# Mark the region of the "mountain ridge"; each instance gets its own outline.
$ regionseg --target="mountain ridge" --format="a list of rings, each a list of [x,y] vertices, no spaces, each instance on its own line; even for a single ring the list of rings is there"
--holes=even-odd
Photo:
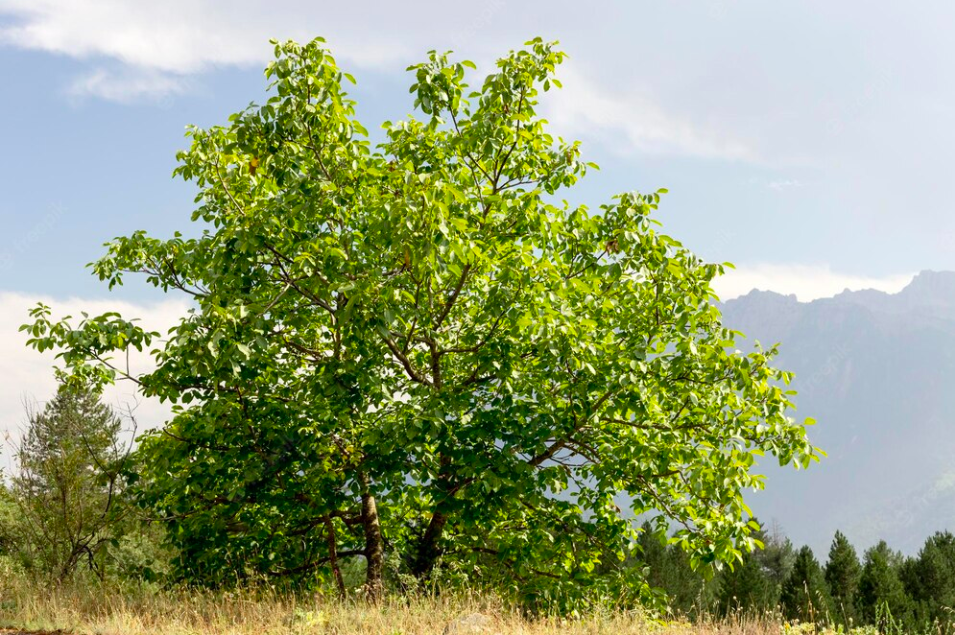
[[[934,530],[955,527],[955,486],[938,488],[955,468],[950,458],[955,454],[955,392],[948,389],[955,384],[955,271],[922,271],[897,294],[874,290],[844,291],[832,297],[800,302],[795,296],[756,290],[721,304],[725,325],[746,335],[740,346],[781,343],[777,365],[795,373],[797,416],[817,419],[818,425],[810,429],[810,439],[830,455],[804,473],[766,466],[767,490],[748,497],[758,517],[778,520],[796,542],[809,544],[818,554],[825,553],[835,531],[840,529],[863,548],[885,538],[894,548],[913,553]]]

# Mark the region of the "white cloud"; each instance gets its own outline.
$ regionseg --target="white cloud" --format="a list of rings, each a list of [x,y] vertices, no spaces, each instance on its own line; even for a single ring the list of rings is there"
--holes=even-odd
[[[270,38],[308,40],[318,34],[337,34],[330,42],[336,55],[358,66],[371,67],[397,63],[409,54],[404,30],[386,17],[393,13],[400,16],[408,11],[392,12],[375,7],[379,24],[369,24],[373,37],[355,26],[361,22],[353,13],[359,6],[329,7],[316,3],[295,2],[278,5],[239,0],[227,4],[208,0],[170,0],[154,3],[119,0],[0,0],[0,15],[11,19],[10,23],[0,27],[0,43],[24,49],[41,51],[82,59],[107,60],[125,65],[130,72],[108,75],[98,70],[74,82],[74,91],[126,102],[133,96],[155,96],[182,91],[182,77],[226,66],[253,67],[263,65],[271,55]]]
[[[25,345],[27,334],[18,332],[19,326],[29,321],[28,311],[40,301],[51,307],[55,318],[67,315],[78,316],[82,310],[94,314],[115,310],[128,317],[142,317],[143,326],[164,334],[188,308],[187,302],[171,301],[149,304],[71,298],[63,300],[43,296],[4,292],[0,292],[0,376],[4,379],[0,385],[0,435],[8,435],[15,438],[25,423],[24,402],[44,402],[54,394],[57,387],[52,369],[56,362],[54,352],[38,353]],[[156,427],[164,422],[169,412],[168,407],[155,400],[145,400],[136,395],[135,386],[127,381],[110,388],[104,396],[106,403],[121,410],[139,404],[134,413],[140,429]],[[130,355],[130,366],[135,373],[149,369],[149,361],[145,354]]]
[[[778,180],[767,183],[768,188],[778,191],[794,188],[799,188],[803,187],[803,183],[796,179],[789,179],[785,180]]]
[[[159,98],[183,92],[187,85],[186,77],[225,66],[262,67],[271,56],[270,38],[308,40],[320,33],[342,33],[331,42],[335,54],[360,67],[374,67],[393,63],[409,54],[402,30],[384,22],[371,38],[354,27],[355,17],[341,8],[328,8],[312,3],[266,4],[239,0],[228,4],[206,0],[168,0],[164,2],[127,2],[123,0],[0,0],[0,17],[12,18],[11,23],[0,27],[0,44],[87,60],[117,62],[125,68],[120,72],[110,72],[97,68],[75,79],[67,92],[75,96],[89,95],[124,103],[146,98]]]
[[[223,6],[219,12],[212,3],[174,1],[161,3],[124,2],[120,0],[2,0],[0,10],[19,19],[15,23],[0,30],[0,40],[21,48],[51,52],[81,58],[100,56],[115,59],[132,66],[176,73],[198,72],[216,64],[241,64],[261,60],[263,39],[258,48],[248,47],[248,39],[237,36],[234,22],[225,21],[219,29],[214,28],[215,19],[232,8]]]
[[[756,160],[756,154],[753,148],[716,127],[707,127],[691,120],[668,112],[647,96],[634,92],[614,94],[594,84],[578,69],[570,65],[559,70],[563,88],[553,99],[548,100],[548,118],[563,136],[596,136],[602,138],[608,146],[625,154],[633,151],[745,160]]]
[[[76,98],[95,97],[120,103],[131,103],[143,100],[162,100],[170,96],[184,92],[189,84],[185,78],[178,76],[151,71],[133,71],[115,72],[100,68],[75,78],[67,89],[69,95]]]
[[[528,34],[515,15],[533,8],[506,6],[502,0],[493,0],[480,6],[423,0],[404,2],[400,11],[386,10],[377,2],[358,0],[343,5],[300,1],[267,4],[246,0],[223,3],[212,0],[169,0],[153,3],[119,0],[0,0],[0,16],[12,17],[12,24],[0,27],[0,44],[91,60],[95,67],[73,81],[67,92],[74,97],[93,96],[122,103],[147,99],[160,100],[188,89],[187,77],[225,66],[260,67],[270,58],[269,38],[308,40],[320,33],[327,37],[332,51],[345,65],[401,71],[407,63],[422,58],[428,49],[455,48],[459,53],[485,61],[525,40]],[[565,87],[552,101],[548,114],[560,134],[600,139],[621,153],[646,152],[751,160],[754,150],[717,126],[702,125],[688,117],[671,114],[648,94],[630,91],[610,92],[593,82],[584,68],[564,67],[561,72]],[[123,70],[116,72],[105,71],[118,63]]]
[[[902,274],[879,277],[860,276],[835,272],[827,265],[769,264],[757,264],[749,266],[738,266],[736,270],[728,269],[726,274],[714,281],[713,286],[720,298],[725,301],[745,294],[752,290],[774,291],[786,295],[794,295],[801,301],[810,301],[816,299],[835,296],[845,290],[874,289],[896,294],[913,279],[914,274]]]

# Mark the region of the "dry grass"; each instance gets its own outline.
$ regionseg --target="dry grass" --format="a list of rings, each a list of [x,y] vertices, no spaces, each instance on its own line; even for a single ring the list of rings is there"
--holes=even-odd
[[[422,598],[411,600],[392,599],[375,606],[359,601],[344,601],[317,596],[306,598],[259,592],[230,593],[117,591],[106,593],[100,588],[75,586],[44,590],[26,583],[11,584],[9,580],[0,587],[0,625],[29,630],[58,630],[103,635],[265,635],[269,634],[408,635],[443,634],[450,623],[476,613],[483,615],[484,630],[451,629],[456,633],[475,632],[532,635],[637,635],[695,635],[726,634],[778,635],[782,632],[778,621],[738,620],[726,623],[697,625],[656,623],[639,614],[618,613],[571,620],[555,618],[527,618],[497,602],[483,598]]]

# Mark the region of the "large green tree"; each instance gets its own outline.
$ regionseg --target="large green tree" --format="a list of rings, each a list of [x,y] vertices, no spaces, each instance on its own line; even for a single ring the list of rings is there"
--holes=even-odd
[[[539,39],[508,55],[474,90],[465,83],[468,64],[434,53],[412,70],[414,103],[423,117],[384,123],[384,141],[372,147],[342,86],[347,79],[320,41],[276,44],[269,99],[232,116],[226,126],[190,130],[192,148],[180,154],[177,174],[197,185],[197,238],[155,239],[140,232],[115,240],[93,270],[112,287],[137,272],[158,288],[191,296],[195,307],[163,340],[117,314],[53,321],[48,307],[38,307],[27,328],[37,349],[60,348],[67,374],[110,381],[127,372],[109,359],[127,348],[157,345],[155,370],[134,377],[144,392],[176,403],[174,420],[144,442],[150,502],[174,519],[186,569],[193,575],[221,576],[223,571],[294,575],[320,570],[335,577],[339,558],[365,556],[369,592],[380,594],[385,546],[399,552],[413,574],[426,580],[438,565],[530,591],[583,587],[610,552],[617,563],[637,535],[633,517],[656,510],[678,529],[674,537],[694,566],[735,558],[754,544],[742,491],[764,483],[752,470],[756,455],[773,454],[783,464],[806,466],[817,457],[802,424],[790,419],[789,374],[770,365],[774,350],[736,351],[734,332],[723,326],[710,283],[723,267],[706,263],[660,231],[652,215],[663,192],[618,194],[596,212],[562,202],[559,194],[586,174],[578,145],[552,137],[537,110],[541,92],[560,85],[553,74],[565,55]],[[623,492],[630,510],[617,506]]]

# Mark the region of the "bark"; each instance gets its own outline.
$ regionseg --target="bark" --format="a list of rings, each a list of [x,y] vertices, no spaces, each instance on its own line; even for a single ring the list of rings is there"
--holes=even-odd
[[[412,567],[412,573],[420,580],[427,580],[432,573],[442,553],[441,541],[445,527],[448,521],[448,515],[440,510],[435,510],[432,515],[424,535],[419,543],[417,551]]]
[[[338,562],[337,543],[333,521],[329,518],[325,520],[326,526],[329,555],[329,560],[339,593],[343,599],[346,597],[346,589],[340,567]]]
[[[453,497],[457,488],[452,488],[451,469],[451,460],[447,455],[443,455],[440,460],[441,470],[435,486],[438,497],[428,525],[419,543],[411,566],[413,575],[419,580],[427,580],[431,575],[442,553],[442,539],[449,517],[446,505],[447,501]]]
[[[363,477],[362,508],[362,514],[361,518],[365,537],[366,574],[365,593],[369,600],[376,602],[380,600],[384,591],[383,576],[383,559],[384,555],[383,542],[375,498],[371,493],[368,486],[367,478]]]

